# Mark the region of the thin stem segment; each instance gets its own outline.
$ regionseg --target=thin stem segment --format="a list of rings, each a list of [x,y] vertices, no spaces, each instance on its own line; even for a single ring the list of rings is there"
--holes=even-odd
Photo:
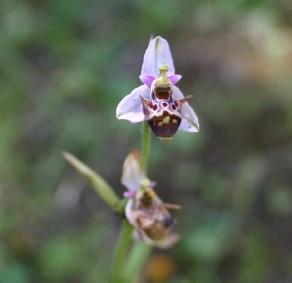
[[[131,241],[131,237],[133,229],[126,219],[123,220],[122,228],[116,247],[115,255],[112,268],[112,283],[120,283],[125,281],[123,281],[124,273],[124,268],[126,257]]]
[[[130,252],[125,268],[123,272],[124,276],[123,279],[126,282],[131,282],[137,277],[139,272],[145,263],[151,251],[151,246],[141,241],[135,241]],[[142,170],[147,174],[147,169],[149,153],[150,148],[151,136],[151,131],[149,126],[146,120],[142,125],[142,135],[141,156],[140,161]]]
[[[140,163],[141,161],[141,166],[145,173],[147,174],[147,168],[149,153],[151,138],[151,131],[149,126],[147,122],[145,120],[142,125],[142,141],[141,152],[141,156]]]
[[[129,281],[126,282],[131,282],[135,280],[138,276],[146,261],[150,254],[152,249],[150,245],[145,243],[145,242],[140,241],[136,241],[133,246],[130,253],[129,258],[125,267],[124,272],[125,279]]]

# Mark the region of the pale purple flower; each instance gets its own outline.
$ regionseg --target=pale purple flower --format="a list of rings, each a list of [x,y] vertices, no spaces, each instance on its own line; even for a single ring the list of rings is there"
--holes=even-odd
[[[140,166],[139,155],[137,151],[132,151],[127,157],[124,163],[123,169],[123,173],[121,181],[128,191],[123,195],[129,198],[126,206],[125,213],[126,217],[131,225],[134,227],[134,236],[144,241],[149,244],[162,248],[167,248],[173,246],[179,239],[178,235],[172,233],[172,229],[176,221],[172,217],[168,209],[177,209],[181,206],[163,203],[162,201],[157,195],[153,188],[155,184],[148,179]]]
[[[189,132],[198,132],[199,128],[199,124],[198,119],[194,111],[186,101],[192,97],[190,96],[185,97],[175,85],[182,77],[175,73],[173,61],[168,42],[159,36],[150,41],[149,45],[145,53],[140,78],[140,80],[145,84],[135,89],[120,102],[116,111],[116,116],[120,119],[125,119],[133,123],[141,122],[146,120],[153,131],[157,136],[163,140],[171,140],[177,129]]]

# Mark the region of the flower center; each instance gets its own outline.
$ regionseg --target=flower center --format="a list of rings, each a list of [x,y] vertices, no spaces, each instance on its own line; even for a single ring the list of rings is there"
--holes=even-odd
[[[167,64],[164,63],[159,66],[159,69],[160,73],[158,77],[158,78],[153,81],[151,89],[152,97],[153,100],[154,98],[167,100],[169,99],[172,92],[172,83],[170,79],[168,79],[167,74],[169,67]]]

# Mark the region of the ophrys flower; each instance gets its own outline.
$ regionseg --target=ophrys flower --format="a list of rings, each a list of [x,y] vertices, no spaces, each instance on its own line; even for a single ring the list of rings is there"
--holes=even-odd
[[[124,195],[129,198],[125,211],[125,214],[129,222],[135,228],[135,236],[148,243],[163,248],[168,248],[175,244],[179,239],[178,235],[172,233],[172,229],[176,221],[172,217],[168,209],[177,209],[181,207],[177,205],[164,203],[157,195],[153,188],[155,184],[148,179],[140,166],[139,159],[139,155],[137,151],[132,151],[125,160],[123,168],[123,173],[121,181],[122,183],[128,190]]]
[[[119,119],[125,119],[133,123],[141,122],[146,120],[154,133],[162,140],[171,140],[178,129],[183,131],[192,132],[198,132],[199,128],[199,124],[198,119],[194,111],[187,102],[192,96],[184,97],[179,89],[174,85],[181,79],[181,76],[176,74],[170,49],[167,41],[159,36],[150,41],[149,45],[145,53],[140,78],[140,80],[145,84],[135,89],[120,102],[115,113]]]

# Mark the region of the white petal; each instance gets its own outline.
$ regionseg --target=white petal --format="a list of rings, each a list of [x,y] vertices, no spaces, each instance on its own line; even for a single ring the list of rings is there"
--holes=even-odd
[[[139,87],[134,89],[129,95],[125,96],[122,100],[118,105],[116,110],[116,114],[117,118],[121,119],[125,119],[133,123],[141,122],[145,120],[145,116],[142,109],[142,105],[141,100],[139,95],[143,96],[146,99],[150,99],[150,89],[145,85],[143,85]]]
[[[127,157],[124,162],[123,168],[123,172],[121,180],[121,183],[130,191],[137,191],[140,187],[141,181],[145,179],[147,179],[146,178],[145,174],[141,168],[139,159],[139,155],[137,151],[133,150]]]
[[[159,76],[159,66],[164,63],[168,64],[169,68],[169,70],[167,74],[167,76],[171,76],[175,74],[175,71],[172,57],[170,49],[167,41],[161,37],[159,36],[158,36],[151,41],[144,55],[144,59],[141,72],[141,75],[145,75],[157,77]]]
[[[199,123],[198,118],[191,106],[187,103],[189,102],[185,102],[182,106],[181,110],[183,118],[181,123],[179,127],[179,130],[190,132],[198,132],[199,130]],[[175,86],[173,86],[173,98],[176,99],[180,99],[184,97],[180,90]]]

